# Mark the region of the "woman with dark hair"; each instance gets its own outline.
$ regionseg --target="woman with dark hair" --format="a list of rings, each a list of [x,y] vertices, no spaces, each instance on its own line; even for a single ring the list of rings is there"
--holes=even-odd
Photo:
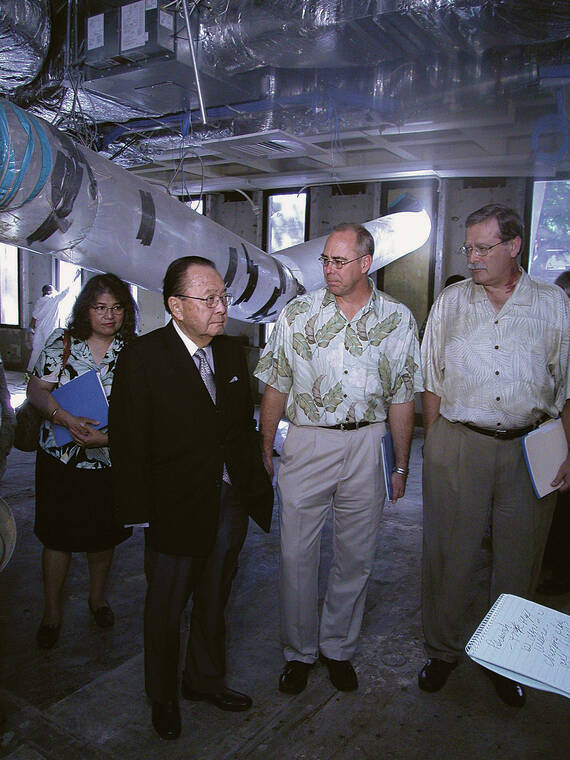
[[[41,648],[51,648],[58,640],[61,625],[63,588],[73,552],[86,552],[90,578],[88,606],[99,627],[111,627],[115,617],[105,597],[105,588],[115,546],[129,537],[131,531],[114,523],[110,461],[106,428],[96,429],[97,420],[72,415],[60,406],[50,391],[93,369],[97,371],[106,394],[110,394],[117,357],[123,346],[136,335],[137,308],[128,286],[113,273],[93,276],[83,288],[75,303],[67,330],[58,328],[49,337],[37,361],[28,385],[28,395],[32,404],[45,418],[41,430],[36,463],[36,511],[34,532],[44,546],[42,560],[45,603],[43,617],[35,639]],[[72,441],[61,446],[56,443],[51,423],[63,426],[69,431]]]

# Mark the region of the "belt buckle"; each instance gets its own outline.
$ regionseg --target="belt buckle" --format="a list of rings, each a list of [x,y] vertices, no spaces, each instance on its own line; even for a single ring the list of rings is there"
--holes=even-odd
[[[509,432],[509,431],[505,429],[502,429],[494,431],[494,437],[501,439],[502,438],[506,438]]]

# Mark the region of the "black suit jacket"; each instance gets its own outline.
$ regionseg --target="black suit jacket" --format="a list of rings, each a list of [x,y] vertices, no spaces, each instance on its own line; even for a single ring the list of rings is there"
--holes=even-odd
[[[259,436],[255,426],[246,359],[240,345],[228,336],[215,336],[212,341],[216,386],[216,401],[214,405],[194,362],[171,322],[166,326],[136,339],[120,352],[115,371],[109,410],[109,437],[118,520],[124,524],[150,522],[149,538],[152,549],[165,553],[184,556],[203,556],[211,549],[216,533],[224,461],[241,504],[265,531],[269,531],[273,501],[273,489],[263,466]]]

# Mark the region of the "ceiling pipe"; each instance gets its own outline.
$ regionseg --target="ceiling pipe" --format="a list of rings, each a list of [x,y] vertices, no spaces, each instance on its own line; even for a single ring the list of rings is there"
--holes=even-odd
[[[184,18],[188,36],[188,40],[192,61],[192,65],[194,70],[197,92],[202,123],[206,126],[207,122],[206,113],[199,74],[198,70],[195,50],[191,32],[189,12],[187,6],[187,0],[183,0],[182,5],[184,14]]]

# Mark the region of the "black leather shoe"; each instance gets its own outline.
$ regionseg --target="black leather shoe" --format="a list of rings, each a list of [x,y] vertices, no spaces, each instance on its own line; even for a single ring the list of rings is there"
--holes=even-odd
[[[429,658],[418,675],[418,685],[420,689],[429,692],[435,692],[441,689],[445,684],[450,674],[457,666],[457,662],[449,662],[436,658]]]
[[[152,720],[153,726],[158,734],[162,739],[169,740],[177,739],[180,735],[181,731],[181,727],[180,714],[178,704],[175,700],[171,700],[165,703],[152,702]]]
[[[335,660],[327,657],[321,653],[319,658],[324,662],[328,669],[330,679],[332,683],[338,690],[345,691],[355,691],[358,687],[358,682],[356,674],[349,660]]]
[[[517,707],[522,707],[526,701],[526,695],[522,685],[495,672],[484,668],[486,673],[492,682],[499,697],[503,702],[510,706]]]
[[[202,692],[194,690],[185,685],[183,681],[181,691],[183,698],[193,701],[203,701],[211,703],[220,709],[226,711],[238,712],[248,710],[252,705],[252,699],[247,695],[228,688],[224,688],[216,692]]]
[[[292,660],[287,662],[279,680],[279,691],[291,694],[298,694],[306,688],[309,671],[313,665],[299,661]]]
[[[53,647],[58,640],[61,628],[61,624],[57,625],[47,624],[42,623],[38,629],[36,636],[37,645],[42,649],[49,649]]]
[[[90,612],[93,616],[96,623],[99,627],[104,628],[112,627],[115,621],[113,612],[108,603],[95,609],[92,606],[90,602],[88,602]]]

